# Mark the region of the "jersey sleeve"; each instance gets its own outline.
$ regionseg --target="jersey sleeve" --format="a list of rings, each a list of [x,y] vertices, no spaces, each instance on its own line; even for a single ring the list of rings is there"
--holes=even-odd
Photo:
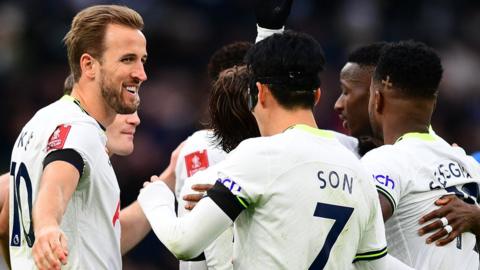
[[[85,175],[85,171],[90,167],[92,167],[99,154],[106,154],[106,147],[105,149],[106,142],[101,139],[104,134],[94,123],[84,122],[77,122],[67,123],[58,125],[48,139],[46,149],[47,155],[55,151],[65,149],[72,149],[79,153],[83,159],[85,166],[82,174]]]
[[[232,269],[233,243],[233,234],[232,227],[229,227],[226,231],[221,234],[215,241],[205,248],[204,252],[205,264],[192,263],[189,267],[192,269]],[[188,214],[191,212],[184,208],[186,203],[183,199],[183,195],[199,193],[190,188],[195,184],[216,184],[218,174],[214,166],[206,170],[200,171],[191,177],[186,179],[178,199],[178,216],[180,217]]]
[[[373,179],[377,189],[377,191],[386,197],[390,203],[394,212],[401,197],[404,192],[403,189],[407,184],[402,182],[401,174],[402,176],[401,168],[398,164],[392,163],[395,161],[388,157],[393,154],[389,151],[379,151],[383,149],[375,149],[366,154],[361,160],[362,163]]]
[[[387,254],[387,245],[385,233],[385,229],[381,209],[376,194],[372,194],[372,213],[368,224],[365,231],[362,235],[354,262],[363,261],[376,260],[383,257]]]
[[[201,200],[191,213],[180,218],[176,217],[174,206],[174,195],[163,181],[159,181],[149,185],[141,190],[138,201],[152,228],[158,238],[178,259],[184,260],[194,258],[203,252],[208,245],[218,238],[219,235],[232,225],[230,218],[208,197]]]
[[[271,181],[271,175],[270,154],[268,148],[267,143],[262,144],[262,138],[257,138],[244,141],[233,151],[227,157],[224,161],[215,166],[218,176],[217,180],[213,188],[207,192],[208,196],[234,221],[243,210],[256,204],[258,200],[265,192],[265,188]]]

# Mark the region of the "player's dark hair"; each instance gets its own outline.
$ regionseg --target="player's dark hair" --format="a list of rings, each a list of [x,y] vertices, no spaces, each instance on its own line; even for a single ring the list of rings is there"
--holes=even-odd
[[[255,118],[248,108],[247,103],[247,98],[248,76],[245,66],[235,67],[227,69],[220,73],[218,78],[213,85],[209,102],[209,111],[210,121],[206,126],[214,131],[214,139],[217,143],[224,151],[229,152],[237,147],[240,142],[246,139],[261,136]]]
[[[209,78],[211,81],[215,81],[223,70],[236,66],[244,65],[244,58],[246,53],[253,45],[253,43],[244,41],[239,41],[224,46],[214,52],[209,61],[207,68]]]
[[[385,42],[378,42],[359,47],[352,51],[348,56],[347,62],[355,63],[361,66],[376,66],[378,62],[383,48],[389,43]]]
[[[374,73],[373,78],[375,83],[388,82],[392,84],[392,88],[401,92],[406,96],[411,97],[434,98],[436,96],[443,71],[440,58],[433,49],[420,42],[410,41],[402,41],[397,43],[393,43],[385,46]]]
[[[64,82],[64,94],[70,95],[72,91],[74,83],[74,78],[73,74],[70,73],[66,78]]]
[[[258,92],[255,83],[258,82],[268,85],[273,95],[280,105],[287,109],[299,108],[313,108],[315,101],[315,92],[320,86],[319,72],[323,70],[325,59],[321,46],[313,37],[308,34],[290,31],[286,31],[281,34],[275,34],[254,45],[247,53],[245,60],[249,71],[251,96],[255,96]]]

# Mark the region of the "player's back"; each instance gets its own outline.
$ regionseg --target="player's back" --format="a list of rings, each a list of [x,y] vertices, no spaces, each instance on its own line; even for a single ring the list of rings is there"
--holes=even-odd
[[[425,240],[431,235],[418,236],[418,231],[421,226],[417,221],[424,215],[438,208],[434,203],[439,198],[448,194],[456,194],[470,203],[478,204],[479,194],[480,166],[459,147],[453,147],[436,135],[410,133],[404,136],[393,145],[387,145],[371,151],[362,160],[367,167],[371,169],[379,191],[392,203],[393,214],[385,224],[390,253],[407,264],[418,269],[478,269],[478,253],[474,251],[476,241],[474,235],[469,232],[463,233],[454,241],[443,247],[438,247],[434,244],[426,245]]]
[[[220,176],[224,171],[230,178],[220,179],[228,188],[227,181],[231,182],[230,190],[236,195],[246,199],[249,205],[235,221],[234,269],[350,269],[356,256],[363,260],[362,253],[370,254],[372,259],[385,255],[385,239],[375,188],[356,157],[335,139],[333,133],[300,125],[274,136],[247,140],[231,153],[233,160],[244,160],[248,158],[255,173],[243,172],[232,174],[230,168],[219,168]]]
[[[31,249],[35,240],[32,221],[32,208],[37,196],[43,171],[45,157],[52,151],[71,148],[79,152],[84,160],[85,164],[84,172],[62,218],[61,228],[68,238],[69,251],[68,264],[63,269],[75,269],[97,267],[101,265],[108,267],[114,266],[120,267],[121,258],[119,251],[115,252],[112,248],[119,249],[120,226],[112,225],[112,217],[115,213],[115,208],[119,202],[119,190],[115,175],[105,152],[105,146],[106,138],[104,132],[96,121],[85,113],[71,98],[64,98],[38,111],[32,119],[25,125],[16,141],[12,152],[11,175],[10,204],[10,254],[13,269],[35,269]],[[83,140],[83,144],[78,144],[79,138]],[[98,249],[100,243],[106,248]],[[101,256],[101,259],[94,259]]]

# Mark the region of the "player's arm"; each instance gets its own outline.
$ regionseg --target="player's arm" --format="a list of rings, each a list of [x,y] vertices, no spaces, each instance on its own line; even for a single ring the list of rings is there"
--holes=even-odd
[[[138,200],[155,233],[162,243],[178,258],[183,260],[194,258],[203,252],[206,247],[216,239],[223,232],[229,227],[236,218],[245,208],[228,189],[220,183],[216,183],[214,187],[207,192],[208,196],[200,201],[190,214],[177,219],[174,209],[174,196],[165,183],[161,181],[156,181],[143,189],[140,193]],[[218,204],[223,204],[221,209]]]
[[[386,221],[392,216],[393,212],[393,207],[391,202],[384,193],[383,193],[379,191],[378,193],[381,209],[384,222],[385,221]]]
[[[151,229],[150,225],[139,204],[138,201],[136,201],[120,211],[121,235],[121,254],[124,255],[140,242],[148,233]]]
[[[276,33],[282,33],[287,19],[290,13],[291,8],[293,0],[257,0],[254,7],[257,25],[257,32],[256,43]]]
[[[6,173],[0,176],[0,236],[0,242],[2,254],[5,261],[8,266],[11,267],[10,261],[9,250],[9,184],[9,173]]]
[[[394,257],[387,254],[387,255],[378,259],[373,260],[359,261],[354,264],[355,265],[355,269],[360,270],[410,270],[415,269],[408,266],[399,260]]]
[[[392,216],[401,197],[403,190],[403,186],[401,180],[401,176],[402,170],[399,164],[394,164],[392,161],[385,158],[389,153],[388,151],[377,149],[368,153],[362,157],[361,161],[364,167],[372,178],[377,190],[380,203],[383,220],[386,221]]]
[[[441,198],[436,201],[435,204],[441,207],[427,214],[420,219],[419,223],[424,224],[434,219],[436,220],[424,226],[418,231],[419,235],[423,235],[427,233],[436,232],[426,239],[426,243],[429,244],[435,242],[439,246],[443,246],[454,240],[459,235],[464,232],[468,232],[470,231],[476,235],[477,243],[480,238],[480,209],[478,205],[468,204],[454,195],[449,195]],[[443,222],[439,219],[446,218],[448,225],[452,226],[452,231],[449,233],[445,230]]]
[[[127,207],[121,210],[120,214],[121,232],[121,254],[124,255],[140,242],[151,230],[151,227],[137,200]],[[181,150],[185,143],[185,141],[180,144],[177,147],[172,153],[169,165],[162,173],[159,177],[166,182],[170,189],[175,190],[175,169],[178,157]]]
[[[43,269],[60,269],[61,264],[66,264],[68,255],[67,240],[65,235],[60,228],[62,217],[67,207],[69,201],[78,184],[85,163],[79,153],[72,149],[64,149],[52,152],[44,159],[44,170],[41,177],[39,190],[32,212],[35,236],[35,242],[32,250],[35,262],[38,268]]]

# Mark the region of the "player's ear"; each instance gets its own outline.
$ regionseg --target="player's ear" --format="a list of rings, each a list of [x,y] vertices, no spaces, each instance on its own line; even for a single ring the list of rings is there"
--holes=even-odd
[[[314,105],[318,105],[316,104],[320,101],[321,95],[321,88],[319,87],[318,89],[314,91]]]
[[[385,103],[385,98],[382,92],[377,90],[375,90],[374,93],[374,108],[377,113],[381,114],[383,111]]]
[[[96,70],[95,68],[97,64],[97,62],[94,57],[87,53],[84,53],[80,58],[80,67],[83,75],[84,73],[86,77],[93,79],[95,78]]]
[[[266,100],[268,92],[268,88],[266,85],[259,82],[257,82],[256,85],[258,89],[258,102],[263,106],[265,106],[266,102]]]

